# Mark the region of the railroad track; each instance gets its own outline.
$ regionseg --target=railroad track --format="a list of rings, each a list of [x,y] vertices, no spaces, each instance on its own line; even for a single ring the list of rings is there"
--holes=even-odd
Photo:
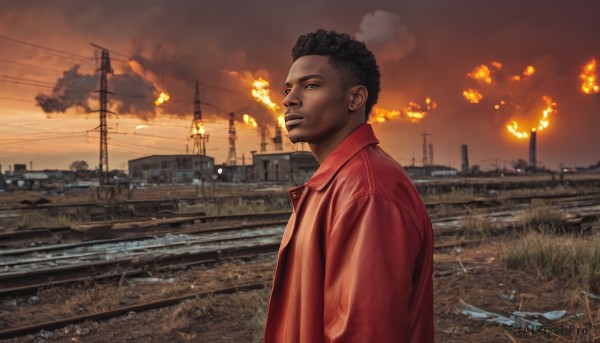
[[[40,245],[46,243],[69,242],[126,237],[173,232],[180,232],[183,227],[192,225],[196,223],[204,223],[243,222],[269,219],[286,222],[292,212],[288,211],[257,214],[245,214],[220,216],[184,215],[168,218],[149,218],[85,223],[62,227],[46,228],[37,228],[0,232],[0,248],[5,249],[21,245]]]
[[[0,252],[0,295],[21,292],[32,291],[41,287],[51,286],[78,281],[108,278],[162,269],[169,267],[188,267],[192,265],[209,263],[235,257],[254,256],[258,254],[277,251],[285,226],[280,223],[261,224],[253,224],[242,227],[230,227],[177,235],[165,235],[158,237],[148,236],[125,240],[103,240],[83,243],[10,250]]]
[[[270,282],[268,279],[263,281],[249,284],[245,284],[203,292],[197,292],[181,296],[133,305],[84,315],[67,318],[55,321],[48,322],[16,327],[3,330],[0,330],[0,339],[6,339],[18,337],[36,333],[42,330],[56,330],[71,324],[76,324],[91,320],[99,321],[121,316],[133,312],[140,312],[167,307],[175,305],[189,299],[202,298],[213,295],[230,294],[240,292],[257,290],[265,288]]]

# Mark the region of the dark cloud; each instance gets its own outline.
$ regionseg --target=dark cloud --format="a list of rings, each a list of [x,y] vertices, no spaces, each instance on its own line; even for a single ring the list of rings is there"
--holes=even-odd
[[[151,109],[138,98],[113,98],[120,111],[142,116],[160,115],[164,113],[191,117],[193,109],[194,81],[200,80],[204,117],[226,119],[229,111],[248,112],[264,123],[274,124],[274,116],[254,101],[246,79],[231,77],[226,71],[248,72],[256,76],[267,71],[274,101],[281,102],[279,91],[291,62],[290,49],[298,35],[323,27],[357,35],[371,46],[379,58],[383,84],[380,105],[389,109],[405,107],[409,102],[431,97],[439,107],[419,124],[390,125],[418,139],[418,133],[427,129],[440,144],[435,153],[453,162],[459,158],[459,144],[468,143],[479,147],[470,149],[474,154],[523,157],[526,149],[511,141],[490,107],[472,106],[462,98],[462,92],[469,84],[466,74],[475,66],[496,60],[502,62],[507,74],[519,73],[529,64],[537,68],[537,75],[515,89],[508,85],[491,90],[490,98],[499,98],[507,93],[522,103],[550,94],[558,104],[558,111],[545,136],[539,135],[540,147],[552,164],[564,157],[589,161],[598,158],[589,145],[600,146],[600,138],[591,138],[590,127],[600,127],[599,97],[581,95],[577,78],[580,67],[592,57],[600,57],[600,43],[596,36],[600,2],[583,0],[552,2],[536,0],[524,1],[437,0],[416,2],[383,1],[318,1],[286,2],[271,0],[256,2],[241,1],[205,2],[143,0],[90,2],[61,0],[50,3],[39,1],[3,2],[0,6],[0,30],[5,33],[82,54],[90,54],[89,41],[106,46],[131,58],[142,66],[144,73],[131,73],[123,66],[112,76],[115,88],[132,89],[132,83],[148,82],[169,92],[172,100],[163,107]],[[86,110],[91,106],[84,99],[73,95],[74,101],[66,101],[63,90],[38,99],[54,110],[76,105]],[[590,132],[574,136],[570,132]],[[454,133],[463,130],[470,135]],[[50,61],[48,53],[41,53]]]

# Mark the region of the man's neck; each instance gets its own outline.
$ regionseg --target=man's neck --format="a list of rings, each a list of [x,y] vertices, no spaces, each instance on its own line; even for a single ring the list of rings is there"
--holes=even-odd
[[[322,165],[326,159],[337,146],[344,140],[357,128],[364,123],[361,123],[357,125],[348,126],[348,127],[329,139],[318,143],[309,143],[309,146],[315,158],[320,165]]]

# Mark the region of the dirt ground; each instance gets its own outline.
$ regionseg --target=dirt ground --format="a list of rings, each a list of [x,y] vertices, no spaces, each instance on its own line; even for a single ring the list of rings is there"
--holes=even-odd
[[[579,287],[559,280],[545,279],[533,271],[511,271],[504,268],[501,259],[503,249],[511,240],[490,242],[475,246],[451,249],[436,253],[434,262],[435,320],[436,342],[587,342],[600,338],[600,300],[583,296]],[[50,332],[44,332],[3,342],[238,342],[260,342],[268,296],[269,281],[263,290],[189,300],[175,306],[127,315],[100,322],[87,322]],[[149,299],[158,299],[184,294],[191,289],[204,290],[260,280],[270,280],[275,264],[275,254],[269,254],[252,261],[233,261],[210,268],[205,267],[156,275],[145,281],[141,279],[123,280],[118,284],[81,284],[66,289],[60,288],[41,290],[35,299],[31,296],[5,299],[1,304],[0,317],[0,328],[19,324],[40,322],[105,309],[129,305]],[[539,318],[545,329],[534,332],[475,319],[460,313],[466,307],[465,303],[507,317],[514,311],[544,312],[558,310],[567,310],[561,319],[554,321]]]

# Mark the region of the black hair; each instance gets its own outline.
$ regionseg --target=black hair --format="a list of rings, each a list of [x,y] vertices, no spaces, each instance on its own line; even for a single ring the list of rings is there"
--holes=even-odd
[[[368,96],[365,106],[365,115],[367,120],[372,108],[377,102],[380,89],[380,72],[375,58],[373,54],[366,46],[363,42],[354,39],[347,34],[339,33],[335,31],[327,31],[322,28],[314,32],[299,36],[292,50],[292,58],[294,62],[301,57],[309,55],[320,55],[329,57],[329,62],[340,71],[345,88],[357,85],[364,85],[368,92]]]

